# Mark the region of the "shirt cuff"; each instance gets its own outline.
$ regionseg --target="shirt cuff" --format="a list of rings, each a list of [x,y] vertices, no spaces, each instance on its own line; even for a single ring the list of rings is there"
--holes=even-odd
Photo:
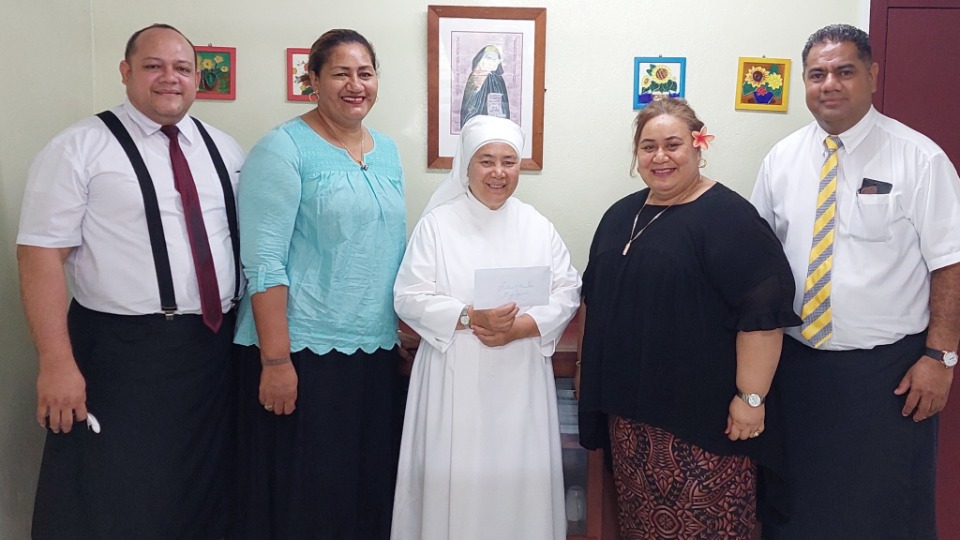
[[[244,274],[247,280],[247,293],[251,295],[262,292],[271,287],[282,285],[289,286],[289,279],[284,267],[274,268],[270,269],[265,265],[260,265],[254,270],[247,268],[244,269]]]

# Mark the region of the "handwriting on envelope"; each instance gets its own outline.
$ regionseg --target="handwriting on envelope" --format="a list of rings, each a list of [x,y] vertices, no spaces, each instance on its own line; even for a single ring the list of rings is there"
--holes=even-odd
[[[548,304],[549,300],[551,277],[550,268],[546,266],[535,266],[531,267],[482,269],[475,270],[474,309],[488,309],[498,307],[512,302],[521,307],[528,307]]]

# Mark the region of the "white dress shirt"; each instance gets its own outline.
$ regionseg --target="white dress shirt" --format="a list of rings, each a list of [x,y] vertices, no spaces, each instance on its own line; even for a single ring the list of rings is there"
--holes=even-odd
[[[53,248],[75,247],[65,264],[71,291],[79,304],[97,311],[126,315],[160,313],[159,290],[140,187],[131,163],[116,138],[98,117],[90,117],[70,127],[55,136],[37,156],[30,170],[22,207],[17,244]],[[126,102],[112,110],[130,133],[150,173],[157,196],[179,313],[201,313],[198,285],[180,197],[175,188],[167,138],[158,125]],[[220,180],[201,135],[189,116],[178,123],[180,144],[188,161],[198,192],[217,276],[224,311],[229,309],[235,286],[234,258]],[[244,154],[235,140],[222,132],[204,124],[220,151],[235,189]]]
[[[853,128],[839,135],[843,145],[838,154],[837,209],[831,287],[833,337],[820,348],[828,350],[870,349],[925,330],[929,320],[930,272],[960,261],[960,181],[956,170],[943,151],[927,137],[872,109]],[[763,160],[751,200],[782,242],[796,281],[795,309],[800,313],[812,239],[820,171],[828,153],[823,142],[828,135],[815,121],[779,142]],[[864,194],[858,192],[865,178],[891,184],[889,194]],[[808,345],[797,327],[787,329],[787,334]]]

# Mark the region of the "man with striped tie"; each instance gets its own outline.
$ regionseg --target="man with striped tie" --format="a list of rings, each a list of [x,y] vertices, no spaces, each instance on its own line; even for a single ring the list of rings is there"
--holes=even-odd
[[[954,375],[960,329],[960,177],[943,151],[927,137],[876,111],[871,104],[878,74],[866,32],[847,25],[830,25],[811,35],[802,52],[806,104],[816,120],[776,144],[762,164],[751,200],[782,242],[796,279],[795,308],[805,323],[787,331],[780,366],[772,390],[781,406],[786,433],[787,487],[791,514],[783,521],[764,523],[764,538],[787,539],[895,538],[928,539],[936,537],[934,506],[938,413],[944,407]]]

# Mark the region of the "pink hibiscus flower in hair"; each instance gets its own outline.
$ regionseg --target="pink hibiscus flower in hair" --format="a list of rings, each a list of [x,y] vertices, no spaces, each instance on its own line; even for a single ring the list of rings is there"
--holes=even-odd
[[[708,142],[714,140],[715,136],[708,134],[705,126],[699,131],[692,131],[693,143],[693,147],[701,147],[705,150],[709,148]]]

